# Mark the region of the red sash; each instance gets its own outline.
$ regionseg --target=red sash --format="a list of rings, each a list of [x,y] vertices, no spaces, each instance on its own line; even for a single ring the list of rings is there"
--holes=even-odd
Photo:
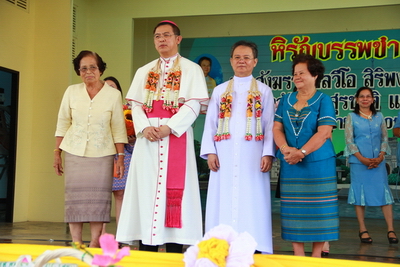
[[[185,186],[186,162],[186,151],[187,137],[185,132],[180,138],[172,134],[169,135],[169,148],[168,155],[167,178],[166,210],[165,225],[167,227],[178,228],[182,227],[181,215],[183,191]],[[153,108],[152,112],[146,114],[148,118],[170,118],[174,114],[169,110],[167,110],[162,107],[164,101],[153,101]]]

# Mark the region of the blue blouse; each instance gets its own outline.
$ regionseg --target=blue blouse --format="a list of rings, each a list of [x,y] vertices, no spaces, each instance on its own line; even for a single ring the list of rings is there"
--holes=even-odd
[[[349,163],[357,163],[362,164],[354,155],[354,153],[359,152],[366,158],[375,158],[379,157],[379,153],[382,151],[389,155],[391,152],[388,143],[388,136],[385,122],[382,113],[378,112],[372,116],[371,120],[364,118],[353,112],[348,114],[346,119],[345,130],[346,146],[344,152],[344,156],[349,156]]]
[[[298,112],[293,106],[297,101],[297,92],[287,94],[282,97],[277,108],[274,121],[281,122],[283,125],[287,143],[291,147],[302,148],[317,131],[319,126],[326,125],[331,125],[336,127],[336,120],[334,107],[331,98],[327,95],[321,92],[317,91],[312,98],[307,101],[308,105]],[[328,139],[319,149],[311,153],[304,158],[303,161],[310,162],[321,160],[335,156],[334,148],[331,139]],[[283,154],[278,150],[276,156],[283,161]]]

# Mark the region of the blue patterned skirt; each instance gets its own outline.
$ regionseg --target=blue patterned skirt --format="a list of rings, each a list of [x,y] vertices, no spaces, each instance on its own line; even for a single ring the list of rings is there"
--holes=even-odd
[[[284,161],[281,161],[281,209],[282,239],[293,242],[321,242],[338,240],[339,236],[339,219],[337,197],[337,180],[336,175],[335,156],[324,160],[313,162],[300,162],[294,165],[290,165]]]

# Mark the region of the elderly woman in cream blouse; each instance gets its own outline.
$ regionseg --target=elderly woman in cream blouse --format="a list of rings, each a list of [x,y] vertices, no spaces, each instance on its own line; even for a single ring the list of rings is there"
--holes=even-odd
[[[90,223],[91,238],[90,247],[99,247],[99,238],[101,234],[103,222],[110,222],[111,193],[114,162],[114,155],[118,153],[118,159],[116,163],[117,172],[121,177],[124,172],[124,144],[128,142],[122,107],[121,93],[100,79],[107,65],[98,54],[90,51],[82,51],[73,61],[75,71],[82,79],[83,83],[72,85],[68,87],[63,97],[59,111],[56,134],[56,145],[54,151],[54,167],[57,175],[62,175],[65,168],[65,220],[69,225],[73,242],[82,243],[82,230],[84,221]],[[64,150],[65,164],[63,169],[61,154]]]

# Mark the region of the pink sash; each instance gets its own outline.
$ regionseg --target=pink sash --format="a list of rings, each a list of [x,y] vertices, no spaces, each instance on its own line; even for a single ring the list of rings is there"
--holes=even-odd
[[[186,165],[186,151],[187,137],[185,132],[180,138],[170,133],[169,137],[168,166],[167,169],[167,191],[166,208],[165,227],[180,228],[182,227],[181,217],[182,200],[185,183]],[[152,112],[146,114],[148,118],[170,118],[173,114],[170,110],[162,109],[163,101],[153,101],[153,108]]]

